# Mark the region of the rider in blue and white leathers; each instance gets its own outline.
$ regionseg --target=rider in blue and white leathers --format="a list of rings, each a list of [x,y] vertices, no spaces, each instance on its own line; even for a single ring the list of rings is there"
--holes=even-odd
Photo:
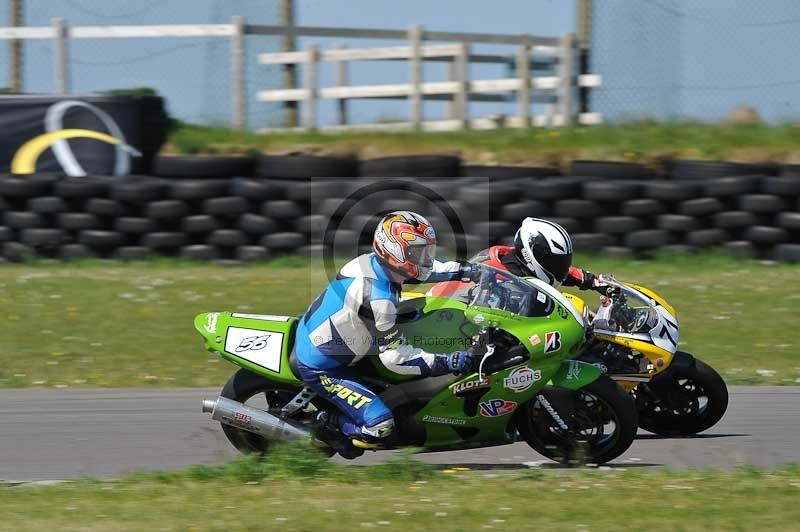
[[[432,354],[408,344],[396,327],[396,309],[403,282],[435,282],[466,279],[475,271],[468,263],[435,261],[435,234],[427,221],[419,215],[405,211],[399,211],[386,216],[377,227],[374,245],[375,252],[359,256],[345,265],[326,289],[309,307],[299,324],[296,337],[296,348],[299,372],[306,384],[337,407],[340,412],[336,424],[345,437],[364,443],[376,442],[392,433],[394,423],[391,412],[381,399],[359,380],[358,374],[352,366],[367,355],[377,354],[385,367],[399,374],[429,376],[471,371],[471,355],[460,351],[449,354]]]

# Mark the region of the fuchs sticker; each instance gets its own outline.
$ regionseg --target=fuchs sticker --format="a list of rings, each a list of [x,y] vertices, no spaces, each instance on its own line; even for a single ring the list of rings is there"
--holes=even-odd
[[[237,327],[228,327],[225,342],[225,352],[277,373],[280,373],[284,333]]]
[[[422,421],[432,423],[451,425],[465,425],[466,421],[463,419],[450,418],[444,417],[425,415],[422,419]]]
[[[517,402],[500,399],[492,399],[485,402],[481,402],[479,406],[481,416],[486,417],[498,417],[506,415],[514,411],[518,404]]]
[[[542,379],[541,370],[533,370],[525,365],[514,370],[503,381],[504,387],[518,393],[529,389],[536,382]]]
[[[551,353],[556,352],[560,350],[562,345],[561,342],[561,333],[557,331],[547,332],[545,338],[544,353]]]
[[[484,378],[482,379],[472,380],[456,384],[453,388],[453,395],[457,396],[466,392],[473,390],[484,388],[490,386],[490,382],[488,378]]]
[[[239,318],[252,319],[256,320],[267,321],[278,321],[285,322],[289,321],[292,317],[286,316],[263,314],[256,314],[236,313],[232,313],[230,317]]]

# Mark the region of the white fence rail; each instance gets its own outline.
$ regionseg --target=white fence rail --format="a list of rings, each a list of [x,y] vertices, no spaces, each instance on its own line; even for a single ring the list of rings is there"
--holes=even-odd
[[[390,47],[321,50],[313,43],[305,51],[259,54],[260,64],[301,65],[305,70],[304,87],[259,91],[258,100],[268,102],[302,102],[302,129],[405,129],[444,130],[469,128],[518,127],[600,123],[602,117],[595,113],[576,111],[576,90],[581,87],[595,87],[601,84],[600,76],[575,74],[576,40],[572,34],[559,38],[513,35],[427,31],[415,25],[407,30],[247,25],[243,17],[236,16],[227,24],[118,26],[67,26],[62,19],[53,19],[50,27],[0,27],[0,40],[48,39],[53,41],[55,87],[59,93],[70,93],[69,51],[68,42],[73,39],[208,37],[231,39],[230,65],[232,122],[234,128],[246,128],[247,109],[245,50],[245,35],[291,35],[297,37],[328,37],[406,40],[409,44]],[[409,121],[392,124],[347,124],[347,100],[364,98],[407,99],[409,103]],[[350,86],[347,82],[347,63],[362,60],[408,61],[410,82],[401,84]],[[506,64],[510,56],[471,53],[471,45],[476,43],[516,46],[515,78],[469,79],[469,65],[480,63]],[[517,117],[470,119],[469,103],[476,101],[497,102],[506,101],[515,94],[518,106]],[[320,99],[338,100],[337,125],[319,128],[317,108]],[[425,61],[449,62],[449,81],[423,81],[423,65]],[[422,103],[426,100],[448,101],[448,118],[443,120],[424,120]],[[336,87],[318,87],[318,74],[320,62],[330,62],[336,65]],[[532,76],[530,71],[538,65],[556,66],[558,75]],[[531,115],[531,102],[547,104],[547,112],[536,116]],[[448,42],[455,44],[425,44],[429,41]]]

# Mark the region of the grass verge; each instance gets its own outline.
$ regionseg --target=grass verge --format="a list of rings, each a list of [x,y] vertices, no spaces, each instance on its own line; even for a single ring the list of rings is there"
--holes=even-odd
[[[193,317],[200,312],[219,310],[299,315],[325,285],[325,274],[319,263],[290,259],[237,267],[163,260],[141,263],[111,264],[95,262],[44,264],[3,265],[0,281],[0,320],[6,333],[0,355],[0,387],[147,386],[221,386],[236,368],[202,349],[200,336],[192,329]],[[576,264],[598,272],[614,272],[620,279],[634,281],[657,291],[676,307],[681,326],[681,347],[713,365],[730,384],[771,384],[794,385],[800,383],[796,310],[800,295],[795,289],[800,267],[735,260],[713,255],[646,261],[619,261],[593,257],[577,257]],[[598,303],[595,292],[583,293],[593,307]]]
[[[172,133],[164,150],[169,153],[235,153],[304,151],[314,153],[352,154],[367,158],[396,155],[442,153],[459,155],[472,164],[534,164],[563,165],[574,159],[595,159],[618,160],[652,163],[663,157],[718,159],[737,161],[767,161],[800,162],[800,124],[778,126],[756,125],[713,125],[686,123],[644,123],[550,129],[475,131],[436,133],[414,133],[360,132],[332,134],[310,133],[280,133],[260,134],[180,123]]]
[[[161,530],[165,531],[236,530],[333,531],[366,529],[459,531],[467,529],[526,530],[617,530],[631,527],[659,531],[749,530],[754,529],[793,530],[800,516],[796,502],[800,485],[800,469],[796,466],[768,472],[749,469],[728,473],[713,471],[686,472],[615,470],[569,472],[532,470],[508,473],[469,471],[464,468],[439,470],[406,457],[383,465],[367,467],[338,466],[304,448],[282,448],[263,460],[245,458],[220,467],[195,467],[177,472],[136,475],[125,479],[109,481],[86,480],[54,486],[22,486],[5,489],[0,497],[0,529],[17,531],[38,530]]]

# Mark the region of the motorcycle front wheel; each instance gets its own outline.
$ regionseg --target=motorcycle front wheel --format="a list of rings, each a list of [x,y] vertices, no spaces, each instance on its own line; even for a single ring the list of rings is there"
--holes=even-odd
[[[622,391],[613,380],[604,375],[597,380],[578,390],[548,387],[544,389],[518,413],[517,429],[528,444],[539,453],[560,463],[569,465],[602,464],[615,459],[627,450],[633,442],[637,431],[637,416],[635,404],[631,396]]]
[[[715,370],[700,360],[695,358],[695,363],[689,368],[671,368],[654,378],[650,383],[639,385],[635,392],[640,427],[652,433],[668,436],[692,435],[707,430],[718,422],[725,414],[728,404],[728,391],[725,382]]]

